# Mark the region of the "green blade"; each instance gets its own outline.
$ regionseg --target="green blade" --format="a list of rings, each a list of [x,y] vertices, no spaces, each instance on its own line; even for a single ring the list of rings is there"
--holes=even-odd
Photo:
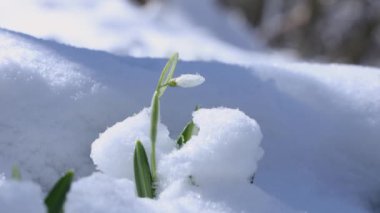
[[[74,174],[72,171],[68,171],[65,175],[58,180],[54,186],[45,199],[45,203],[47,207],[48,211],[48,213],[64,213],[63,209],[66,198],[66,196],[70,189]]]
[[[11,176],[13,180],[21,181],[20,180],[22,179],[20,169],[19,171],[19,167],[15,166],[13,166],[12,169],[12,176]]]
[[[180,54],[176,53],[174,54],[173,54],[163,69],[158,82],[156,90],[157,91],[159,92],[159,97],[161,97],[164,93],[167,87],[168,86],[162,86],[168,83],[172,77],[174,73],[175,68],[178,60],[179,55]]]
[[[134,168],[135,182],[138,196],[143,197],[154,198],[154,193],[153,182],[147,157],[145,150],[141,142],[137,141],[136,143],[134,155]]]

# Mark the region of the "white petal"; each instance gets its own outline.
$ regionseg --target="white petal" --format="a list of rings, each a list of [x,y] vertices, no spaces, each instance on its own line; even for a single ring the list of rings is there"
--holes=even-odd
[[[205,80],[206,79],[202,76],[198,74],[194,75],[195,74],[184,74],[180,76],[174,79],[172,79],[176,82],[177,86],[186,88],[198,86],[204,82]]]

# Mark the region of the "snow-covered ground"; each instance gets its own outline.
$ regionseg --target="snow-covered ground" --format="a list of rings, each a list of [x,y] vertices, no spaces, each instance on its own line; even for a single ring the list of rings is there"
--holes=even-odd
[[[250,45],[243,25],[228,25],[228,20],[214,21],[224,16],[206,4],[197,17],[192,14],[197,1],[178,0],[169,8],[156,5],[143,9],[116,1],[77,1],[74,7],[71,1],[58,2],[49,0],[25,1],[6,2],[0,9],[0,26],[14,31],[0,28],[0,210],[14,211],[25,207],[30,212],[42,212],[42,196],[67,169],[74,169],[77,180],[73,185],[66,206],[67,212],[122,212],[128,207],[133,212],[158,211],[163,212],[238,212],[242,210],[262,212],[379,212],[380,206],[380,69],[356,66],[295,63],[257,52],[264,48],[259,44]],[[135,134],[143,140],[148,123],[143,113],[127,119],[150,105],[150,99],[160,73],[167,59],[153,58],[166,56],[178,50],[181,57],[192,61],[181,61],[177,67],[176,75],[184,73],[201,73],[207,81],[195,89],[169,89],[162,99],[161,138],[167,141],[173,140],[191,118],[191,113],[197,103],[203,108],[227,107],[243,111],[252,121],[238,113],[221,112],[231,120],[238,118],[243,125],[238,128],[215,115],[206,113],[205,117],[213,117],[222,130],[232,128],[234,133],[245,126],[255,127],[256,122],[261,130],[246,134],[256,139],[245,149],[215,146],[219,138],[225,139],[225,144],[234,143],[227,132],[220,131],[210,136],[201,116],[194,114],[195,122],[206,129],[195,138],[192,144],[200,144],[203,139],[214,152],[205,152],[198,147],[181,149],[177,154],[167,153],[171,150],[165,147],[160,168],[164,186],[158,200],[136,199],[133,183],[127,171],[117,170],[118,151],[128,150],[132,148],[107,151],[107,147],[97,146],[97,154],[90,155],[92,146],[100,141],[113,141],[121,146],[124,139],[133,140],[135,136],[124,137],[122,133],[138,127]],[[232,167],[234,156],[226,156],[226,162],[217,169],[207,169],[217,166],[216,161],[203,161],[197,157],[202,156],[206,159],[218,158],[227,151],[248,162],[243,165],[239,160],[236,168]],[[238,184],[234,178],[246,176],[247,167],[256,170],[254,185]],[[19,165],[24,180],[32,180],[43,188],[29,182],[16,182],[9,180],[13,165]],[[190,172],[202,186],[198,189],[183,181],[181,171]],[[246,139],[243,133],[237,135],[239,146],[244,146]],[[179,159],[186,163],[173,171],[173,162]],[[213,171],[232,179],[226,180],[213,177]],[[64,44],[39,38],[53,38]],[[209,132],[215,131],[218,126],[210,127]],[[13,31],[31,34],[38,38]],[[127,124],[135,118],[134,125]],[[216,179],[214,185],[207,182]],[[253,152],[248,157],[244,152]],[[132,167],[127,161],[126,168]],[[95,165],[102,173],[96,172]],[[35,26],[31,21],[41,24]],[[109,15],[111,9],[116,12]],[[261,147],[265,154],[260,153]]]
[[[370,212],[378,203],[378,194],[380,163],[379,154],[380,100],[380,70],[353,66],[284,63],[280,64],[260,63],[247,68],[213,62],[179,62],[177,73],[199,72],[207,79],[203,86],[187,90],[169,90],[162,101],[162,122],[166,124],[174,139],[189,118],[196,103],[206,108],[220,106],[239,108],[259,123],[264,136],[262,143],[265,153],[258,165],[255,184],[267,193],[294,209],[312,212]],[[1,130],[0,169],[8,178],[13,164],[19,165],[25,179],[31,179],[39,183],[45,191],[67,169],[74,168],[77,177],[86,176],[95,171],[90,156],[90,145],[106,128],[150,105],[150,98],[160,71],[166,60],[115,56],[104,52],[74,48],[12,32],[1,30],[0,64],[1,100],[0,122]]]

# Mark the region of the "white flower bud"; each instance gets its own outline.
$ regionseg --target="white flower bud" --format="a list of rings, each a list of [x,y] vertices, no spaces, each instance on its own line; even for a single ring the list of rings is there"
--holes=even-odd
[[[201,85],[205,80],[206,79],[202,76],[198,74],[183,74],[178,77],[173,79],[169,81],[169,85],[172,86],[177,86],[185,88],[194,87]]]

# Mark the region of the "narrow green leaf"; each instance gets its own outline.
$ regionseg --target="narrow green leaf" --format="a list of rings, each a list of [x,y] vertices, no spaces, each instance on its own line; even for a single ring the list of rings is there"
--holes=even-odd
[[[166,83],[167,84],[173,76],[176,65],[178,60],[179,55],[180,54],[176,53],[172,55],[163,69],[158,82],[156,89],[156,91],[158,91],[160,97],[163,95],[167,87]]]
[[[20,170],[19,169],[17,166],[13,166],[12,169],[12,179],[15,180],[20,181],[22,179]]]
[[[143,197],[154,198],[154,192],[152,175],[151,174],[147,157],[144,147],[140,141],[137,141],[136,143],[134,155],[134,169],[135,181],[137,193],[139,197]]]
[[[48,212],[49,213],[63,213],[64,204],[66,199],[66,196],[70,189],[74,174],[72,171],[68,171],[65,175],[58,180],[45,199],[45,205],[47,206]]]

